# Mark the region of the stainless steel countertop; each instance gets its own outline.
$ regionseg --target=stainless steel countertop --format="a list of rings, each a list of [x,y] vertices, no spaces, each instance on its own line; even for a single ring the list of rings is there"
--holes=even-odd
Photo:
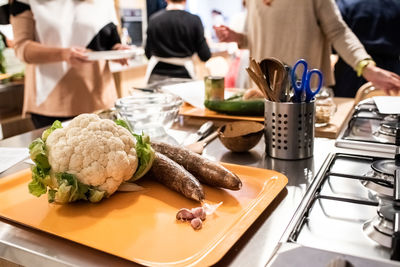
[[[303,197],[310,182],[314,177],[329,153],[334,150],[334,140],[320,138],[316,138],[314,145],[314,157],[302,160],[288,161],[269,158],[265,152],[265,145],[263,140],[248,153],[233,153],[228,150],[216,139],[206,147],[203,155],[211,159],[237,164],[276,170],[286,175],[289,181],[286,187],[217,264],[223,266],[264,266],[273,253],[274,249]],[[0,257],[9,261],[26,266],[131,266],[136,264],[125,260],[70,241],[19,225],[0,218]],[[187,134],[181,131],[194,132],[203,121],[180,118],[179,122],[175,124],[169,133],[178,140]],[[17,147],[27,147],[30,142],[41,134],[40,130],[31,132],[0,141],[0,146]],[[28,167],[27,163],[20,163],[0,175],[0,179],[21,169]]]

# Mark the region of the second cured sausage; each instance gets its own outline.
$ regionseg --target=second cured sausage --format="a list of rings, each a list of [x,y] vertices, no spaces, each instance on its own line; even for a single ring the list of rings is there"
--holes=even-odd
[[[225,188],[233,190],[238,190],[243,186],[238,176],[227,169],[221,165],[215,162],[209,160],[195,153],[188,149],[183,147],[173,146],[166,143],[160,142],[152,142],[152,146],[154,150],[165,155],[174,161],[181,165],[198,179],[202,182],[213,186]]]
[[[152,166],[148,174],[150,177],[155,179],[169,188],[182,194],[186,197],[194,200],[200,202],[204,199],[204,192],[202,187],[199,181],[190,173],[184,168],[180,165],[166,156],[160,153],[156,152],[154,161]]]

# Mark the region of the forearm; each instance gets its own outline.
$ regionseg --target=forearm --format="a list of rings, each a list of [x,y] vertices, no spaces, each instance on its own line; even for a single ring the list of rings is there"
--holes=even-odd
[[[339,10],[333,0],[325,1],[327,0],[314,0],[318,3],[317,8],[317,15],[320,22],[320,25],[325,35],[329,42],[333,44],[333,46],[338,53],[345,62],[355,69],[357,64],[362,60],[370,57],[359,40],[343,20]]]
[[[33,41],[29,41],[26,45],[24,51],[24,57],[26,62],[30,64],[36,64],[51,63],[63,61],[67,60],[68,50],[64,48],[47,46]]]
[[[223,25],[221,26],[214,26],[217,36],[220,42],[236,42],[240,48],[243,48],[247,46],[247,37],[245,34],[236,32],[230,29],[229,27]]]
[[[151,50],[149,40],[146,40],[145,49],[144,48],[145,52],[145,56],[149,59],[151,58],[152,54],[151,55]]]
[[[206,61],[211,58],[211,53],[208,45],[204,37],[199,47],[197,50],[197,53],[200,59],[205,62]]]
[[[237,43],[239,47],[239,48],[244,49],[242,48],[247,48],[248,46],[248,44],[247,35],[246,35],[242,33],[238,33],[238,38],[237,36],[238,40]]]

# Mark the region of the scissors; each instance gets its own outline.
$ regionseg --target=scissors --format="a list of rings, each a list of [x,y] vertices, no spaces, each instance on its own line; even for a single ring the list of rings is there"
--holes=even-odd
[[[291,72],[291,76],[292,84],[294,91],[293,102],[302,102],[305,94],[305,102],[310,102],[314,97],[320,90],[322,86],[323,80],[323,74],[317,69],[308,70],[308,64],[306,60],[301,59],[296,62]],[[312,74],[316,74],[319,78],[319,82],[317,87],[315,91],[312,91],[310,85]],[[303,73],[300,82],[297,81],[296,76],[296,70],[299,65],[303,65],[304,67]]]

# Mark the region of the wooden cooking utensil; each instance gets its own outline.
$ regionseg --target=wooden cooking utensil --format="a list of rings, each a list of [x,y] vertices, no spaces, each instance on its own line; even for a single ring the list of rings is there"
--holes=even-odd
[[[272,58],[267,58],[263,60],[260,62],[260,66],[262,71],[265,76],[269,86],[273,92],[274,96],[277,100],[278,101],[280,101],[282,92],[284,91],[285,83],[285,79],[287,75],[287,73],[284,65],[280,60],[270,57]]]
[[[257,61],[251,58],[250,61],[250,65],[258,77],[262,87],[261,89],[264,90],[269,97],[270,100],[275,101],[276,101],[272,90],[270,85],[266,79],[262,70],[259,63],[255,62]]]
[[[249,68],[246,68],[246,70],[248,73],[250,77],[254,82],[260,90],[266,99],[270,99],[270,96],[268,95],[268,91],[264,89],[264,86],[262,82],[260,77],[253,71]]]
[[[254,59],[250,58],[250,64],[249,68],[245,68],[251,78],[259,88],[263,94],[266,99],[273,101],[278,101],[278,99],[274,93],[271,89],[269,84],[264,75],[259,63],[257,63]]]

